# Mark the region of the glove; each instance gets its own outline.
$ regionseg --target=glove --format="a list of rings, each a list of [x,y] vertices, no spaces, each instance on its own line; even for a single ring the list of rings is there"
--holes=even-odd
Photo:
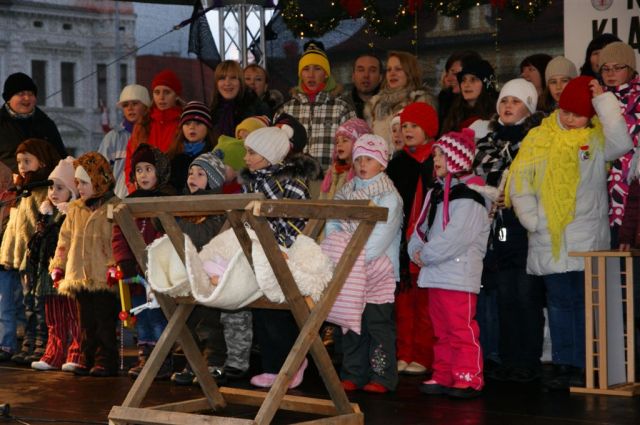
[[[50,275],[53,282],[55,288],[58,288],[59,281],[64,277],[64,272],[62,269],[58,268],[54,268]]]
[[[114,266],[110,266],[107,270],[106,281],[107,284],[110,288],[118,284],[119,281],[118,276],[119,274],[117,268]]]

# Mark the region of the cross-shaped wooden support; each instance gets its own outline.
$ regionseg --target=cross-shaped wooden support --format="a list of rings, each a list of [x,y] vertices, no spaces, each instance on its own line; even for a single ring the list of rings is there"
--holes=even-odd
[[[109,415],[109,424],[182,424],[187,423],[210,424],[270,424],[278,409],[328,416],[307,423],[320,424],[364,424],[364,416],[357,404],[350,403],[318,333],[355,262],[377,221],[386,221],[387,209],[373,206],[366,201],[326,201],[264,200],[258,195],[209,195],[127,199],[115,209],[114,216],[142,269],[146,272],[146,246],[134,221],[135,217],[157,217],[184,263],[184,237],[173,216],[225,214],[251,264],[251,242],[245,226],[246,222],[254,230],[286,298],[286,305],[273,304],[265,299],[258,300],[250,307],[290,309],[300,329],[299,335],[275,381],[269,392],[218,387],[211,376],[192,336],[186,326],[186,321],[194,307],[193,300],[189,298],[174,299],[160,294],[155,294],[163,311],[170,321],[144,367],[121,406],[113,406]],[[335,270],[332,278],[320,301],[311,309],[299,291],[292,274],[282,255],[267,219],[276,217],[310,218],[304,233],[315,235],[326,219],[358,220],[359,224]],[[204,393],[204,398],[143,408],[139,407],[175,340],[179,341]],[[332,400],[286,395],[289,383],[309,351]],[[260,406],[255,419],[242,419],[216,416],[197,415],[192,412],[224,409],[227,403]]]

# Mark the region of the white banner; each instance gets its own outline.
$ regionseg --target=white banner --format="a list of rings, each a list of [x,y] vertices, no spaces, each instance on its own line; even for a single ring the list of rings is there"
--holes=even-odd
[[[613,33],[620,39],[633,47],[636,53],[636,62],[640,66],[640,0],[564,0],[564,46],[565,56],[575,64],[579,70],[585,60],[586,49],[592,39],[603,33]]]

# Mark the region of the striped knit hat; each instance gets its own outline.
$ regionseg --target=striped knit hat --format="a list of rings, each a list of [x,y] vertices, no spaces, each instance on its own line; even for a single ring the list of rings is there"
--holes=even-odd
[[[298,76],[300,76],[304,67],[310,65],[319,65],[325,72],[328,78],[331,74],[330,63],[324,49],[324,45],[320,41],[311,40],[304,45],[304,52],[298,64]]]
[[[446,157],[446,164],[449,173],[454,174],[462,172],[467,172],[471,170],[475,154],[475,145],[474,138],[475,132],[469,128],[465,128],[460,132],[448,132],[440,137],[433,146],[433,148],[438,147],[442,150]]]
[[[180,127],[190,121],[196,121],[203,124],[209,128],[213,127],[212,119],[211,117],[209,108],[202,102],[198,101],[191,101],[185,106],[181,115],[180,123]]]

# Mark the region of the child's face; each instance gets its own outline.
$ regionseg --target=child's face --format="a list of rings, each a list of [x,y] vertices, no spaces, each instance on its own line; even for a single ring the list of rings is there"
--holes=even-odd
[[[312,90],[317,89],[320,85],[326,81],[327,75],[323,68],[318,65],[312,64],[304,67],[303,68],[300,74],[301,79],[303,84],[308,88]]]
[[[589,118],[563,109],[559,109],[559,119],[563,127],[567,129],[578,129],[585,128],[589,122]]]
[[[437,177],[444,178],[448,173],[446,162],[446,156],[442,150],[438,147],[435,147],[433,154],[434,162],[434,169]]]
[[[482,91],[483,83],[479,78],[474,75],[470,74],[464,75],[460,84],[460,88],[463,99],[471,106],[474,106]]]
[[[246,164],[248,169],[253,172],[257,170],[266,168],[270,165],[269,161],[250,148],[246,146],[246,153],[244,157],[244,160]]]
[[[521,77],[530,82],[535,86],[536,90],[540,93],[542,89],[542,78],[539,71],[534,66],[530,65],[525,65],[527,66],[522,67],[521,73]]]
[[[397,123],[393,124],[391,129],[392,131],[392,140],[394,145],[394,149],[397,151],[401,149],[404,145],[404,141],[402,133],[401,124]]]
[[[411,147],[418,146],[425,143],[426,137],[424,132],[421,127],[411,122],[403,122],[402,125],[402,137],[406,146]]]
[[[267,88],[266,77],[262,70],[254,67],[250,67],[244,71],[244,80],[246,85],[252,89],[260,97],[264,94]]]
[[[146,112],[147,108],[142,102],[136,100],[124,101],[121,105],[120,105],[123,111],[124,117],[127,121],[134,123],[139,122]]]
[[[76,183],[78,190],[80,198],[85,201],[89,199],[93,196],[94,192],[93,186],[92,186],[91,182],[87,182],[82,180],[76,179]]]
[[[159,110],[165,110],[176,106],[177,102],[177,95],[175,91],[169,87],[162,85],[157,85],[153,90],[153,99],[154,103]]]
[[[500,118],[504,125],[513,125],[515,124],[524,118],[530,115],[529,111],[525,104],[519,98],[512,96],[504,96],[500,101],[498,107],[498,113]]]
[[[552,97],[556,103],[559,102],[560,95],[570,80],[568,76],[557,75],[551,77],[547,82],[547,86]]]
[[[633,72],[629,66],[617,63],[609,62],[603,65],[600,69],[601,76],[605,85],[611,87],[616,87],[620,85],[624,84],[630,81],[632,77]]]
[[[238,174],[235,169],[228,165],[225,165],[225,182],[231,182],[236,179]]]
[[[157,182],[156,167],[150,163],[146,162],[138,162],[135,167],[135,175],[136,183],[138,188],[144,190],[152,190],[157,186]]]
[[[353,146],[353,141],[342,135],[338,135],[336,139],[336,146],[335,146],[337,158],[348,163],[352,162],[351,161]]]
[[[182,130],[187,142],[191,143],[196,142],[202,141],[206,137],[208,129],[206,125],[197,121],[193,120],[189,121],[182,125]]]
[[[385,167],[379,162],[373,158],[366,156],[358,156],[354,162],[354,166],[356,174],[360,178],[365,180],[370,179],[374,177],[380,173],[384,171]]]
[[[42,165],[36,156],[32,154],[27,152],[18,153],[16,157],[17,158],[18,168],[19,174],[23,177],[25,177],[26,173],[36,171],[42,167]]]
[[[48,187],[48,198],[53,205],[56,206],[61,203],[69,201],[71,197],[71,192],[59,179],[54,179],[54,184]]]
[[[237,138],[241,140],[245,140],[248,135],[249,135],[249,131],[245,129],[240,129],[242,130],[238,130],[237,134]]]
[[[205,190],[207,187],[208,181],[206,173],[203,168],[197,165],[192,165],[189,169],[187,181],[187,185],[191,194],[199,190]]]
[[[217,87],[218,91],[222,97],[226,100],[231,100],[235,99],[239,92],[240,88],[240,81],[237,75],[228,74],[220,78],[217,82]]]

